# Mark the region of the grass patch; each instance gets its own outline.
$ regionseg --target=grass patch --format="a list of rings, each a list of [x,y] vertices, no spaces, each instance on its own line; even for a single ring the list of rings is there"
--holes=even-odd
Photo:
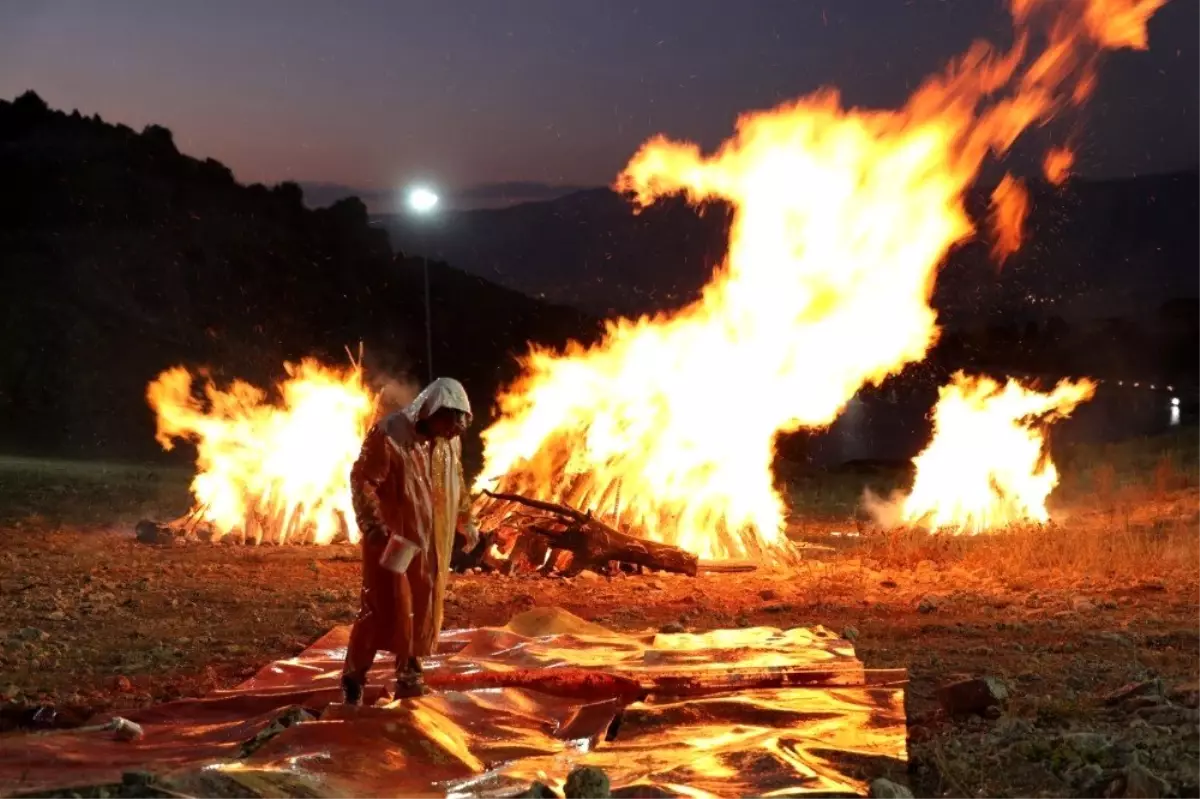
[[[137,520],[145,516],[168,518],[183,512],[189,506],[189,487],[193,472],[186,467],[150,467],[141,465],[103,462],[57,460],[0,456],[0,523],[47,522],[63,525],[94,525]]]

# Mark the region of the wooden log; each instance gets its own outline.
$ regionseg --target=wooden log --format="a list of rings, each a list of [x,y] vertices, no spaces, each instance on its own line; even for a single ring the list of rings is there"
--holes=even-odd
[[[576,555],[572,568],[580,570],[587,568],[598,569],[613,560],[642,566],[653,569],[695,576],[698,569],[698,560],[696,556],[677,547],[637,538],[621,532],[590,515],[560,504],[527,498],[519,495],[484,491],[494,499],[512,501],[575,522],[565,530],[559,531],[548,525],[530,525],[528,531],[551,538],[553,548],[569,550]]]

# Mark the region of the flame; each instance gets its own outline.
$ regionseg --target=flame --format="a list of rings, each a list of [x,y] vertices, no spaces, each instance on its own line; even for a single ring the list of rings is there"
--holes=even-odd
[[[1023,226],[1029,210],[1029,199],[1027,191],[1022,182],[1006,174],[991,195],[991,214],[990,221],[995,237],[992,252],[994,259],[1001,263],[1020,248]]]
[[[901,518],[906,522],[925,526],[932,531],[947,530],[973,535],[1021,522],[1047,523],[1046,499],[1058,482],[1058,472],[1048,454],[1042,430],[1045,425],[1069,415],[1076,406],[1092,397],[1096,386],[1091,380],[1061,381],[1050,393],[1038,393],[1010,379],[1004,386],[987,377],[971,377],[959,372],[941,389],[933,414],[934,431],[932,441],[913,461],[916,468],[913,490],[902,502]]]
[[[148,386],[147,399],[157,415],[157,440],[168,451],[178,438],[192,441],[197,447],[197,474],[191,486],[198,513],[221,537],[237,531],[256,541],[330,543],[344,528],[352,542],[359,539],[350,497],[349,474],[374,414],[375,397],[365,384],[360,363],[339,371],[307,358],[297,365],[284,364],[288,377],[278,387],[279,400],[269,401],[265,391],[238,379],[225,391],[206,378],[203,404],[193,393],[194,376],[182,367],[169,368]]]
[[[1043,171],[1048,181],[1055,185],[1061,185],[1069,175],[1074,163],[1075,156],[1071,150],[1064,147],[1059,147],[1048,150],[1043,163]]]
[[[674,313],[609,323],[602,343],[589,349],[573,342],[561,354],[535,348],[523,361],[523,375],[499,397],[500,419],[484,433],[485,465],[476,489],[501,481],[501,489],[591,509],[650,538],[678,545],[703,557],[747,557],[783,541],[784,506],[772,483],[773,442],[778,433],[829,425],[863,384],[876,384],[924,357],[938,333],[929,300],[938,266],[950,248],[974,233],[962,200],[987,155],[1006,152],[1021,132],[1087,92],[1100,49],[1145,44],[1137,29],[1160,3],[1156,0],[1017,0],[1013,5],[1017,42],[1004,54],[979,41],[938,76],[928,79],[898,111],[846,110],[833,89],[738,119],[735,134],[710,156],[694,144],[657,137],[644,144],[615,182],[642,207],[665,195],[684,193],[694,203],[723,199],[734,208],[728,253],[697,302]],[[1048,16],[1044,51],[1030,55],[1030,26]],[[625,501],[614,511],[618,484]]]
[[[475,488],[494,487],[590,509],[653,539],[673,543],[704,557],[747,557],[783,541],[784,502],[772,484],[773,441],[778,433],[827,426],[864,384],[878,383],[924,357],[938,333],[929,300],[938,266],[950,248],[974,233],[962,200],[987,155],[1004,153],[1023,130],[1087,95],[1101,49],[1145,46],[1144,24],[1160,0],[1015,0],[1016,44],[1004,54],[979,41],[938,76],[929,78],[898,111],[846,110],[833,89],[739,118],[734,135],[710,156],[694,144],[657,137],[644,144],[615,182],[642,207],[667,194],[684,193],[694,203],[724,199],[734,210],[727,255],[697,302],[672,314],[611,322],[601,343],[590,349],[573,342],[561,354],[535,348],[523,361],[523,375],[499,397],[500,419],[484,433],[485,465]],[[1050,23],[1042,52],[1032,54],[1030,29],[1044,18]],[[614,510],[618,484],[625,501]]]

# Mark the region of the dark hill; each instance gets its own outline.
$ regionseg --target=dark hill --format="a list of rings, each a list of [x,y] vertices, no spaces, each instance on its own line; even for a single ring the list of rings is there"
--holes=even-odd
[[[999,271],[989,260],[986,242],[971,242],[952,253],[941,274],[935,303],[954,325],[984,312],[1006,316],[1092,318],[1152,310],[1170,298],[1200,294],[1196,221],[1200,216],[1200,175],[1189,172],[1106,181],[1072,180],[1060,189],[1032,180],[1032,209],[1022,250]],[[637,315],[675,307],[694,297],[725,253],[729,214],[720,204],[695,209],[678,200],[663,201],[635,216],[628,202],[608,189],[593,189],[551,201],[448,214],[431,227],[400,216],[383,219],[398,246],[427,248],[459,267],[532,295],[599,314]],[[981,191],[968,200],[981,230],[987,194]]]
[[[161,370],[174,364],[210,365],[216,374],[262,382],[278,378],[282,361],[312,354],[344,363],[344,348],[362,341],[376,376],[425,375],[422,270],[418,259],[394,256],[385,232],[370,226],[364,205],[353,197],[321,210],[307,210],[296,184],[242,186],[221,163],[180,155],[168,130],[152,125],[139,133],[121,125],[49,109],[29,92],[13,102],[0,102],[0,264],[4,312],[0,326],[0,447],[6,452],[140,458],[157,452],[144,386]],[[514,374],[513,355],[524,351],[528,340],[554,344],[595,331],[595,322],[576,310],[549,305],[438,262],[431,264],[435,364],[439,373],[460,377],[477,400],[482,423],[498,386]]]

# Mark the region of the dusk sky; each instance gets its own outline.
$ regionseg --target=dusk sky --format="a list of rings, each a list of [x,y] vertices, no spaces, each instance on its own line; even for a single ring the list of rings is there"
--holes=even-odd
[[[450,188],[519,180],[558,185],[606,185],[645,138],[659,132],[712,146],[729,134],[735,115],[832,85],[841,88],[847,104],[897,107],[921,80],[979,36],[1003,43],[1011,30],[1003,4],[989,0],[551,0],[407,0],[346,2],[207,0],[203,2],[5,0],[0,6],[0,97],[8,99],[33,88],[52,105],[140,128],[151,121],[169,126],[185,153],[224,161],[242,181],[327,182],[380,191],[421,177]],[[1078,169],[1092,177],[1160,172],[1197,164],[1200,2],[1172,0],[1150,22],[1150,51],[1113,53],[1103,64],[1099,93],[1073,129],[1082,130]]]

